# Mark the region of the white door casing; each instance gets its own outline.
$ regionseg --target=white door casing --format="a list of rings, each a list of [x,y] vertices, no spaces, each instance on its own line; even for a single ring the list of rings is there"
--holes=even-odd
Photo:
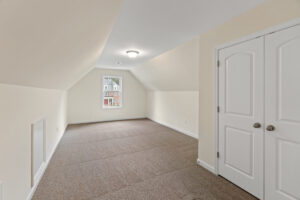
[[[265,101],[266,117],[266,126],[271,125],[275,127],[274,131],[266,131],[265,134],[265,184],[265,199],[270,200],[300,200],[300,25],[265,36],[266,38],[266,56],[265,60],[266,64],[266,97]]]
[[[219,51],[219,60],[220,64],[219,71],[219,104],[220,108],[219,117],[219,174],[259,198],[263,198],[263,146],[264,138],[263,134],[264,116],[264,39],[261,37],[249,41],[226,48]],[[258,128],[253,127],[254,123],[260,123],[262,127]]]

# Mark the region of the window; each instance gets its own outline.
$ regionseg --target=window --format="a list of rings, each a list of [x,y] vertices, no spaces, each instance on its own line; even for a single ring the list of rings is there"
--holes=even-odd
[[[102,81],[103,87],[103,108],[118,108],[122,107],[122,77],[110,76],[103,76],[103,83]]]

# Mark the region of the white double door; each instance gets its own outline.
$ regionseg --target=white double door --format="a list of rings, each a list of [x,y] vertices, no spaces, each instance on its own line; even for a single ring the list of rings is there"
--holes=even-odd
[[[219,104],[220,108],[219,117],[219,174],[260,199],[273,200],[300,200],[300,194],[300,25],[242,43],[223,49],[219,53]]]

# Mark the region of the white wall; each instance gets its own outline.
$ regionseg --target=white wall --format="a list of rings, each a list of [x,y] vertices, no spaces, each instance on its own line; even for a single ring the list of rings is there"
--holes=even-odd
[[[184,133],[196,138],[198,138],[198,91],[147,91],[147,117],[152,120],[173,128]]]
[[[0,84],[0,168],[0,179],[3,183],[3,190],[4,200],[24,200],[31,193],[31,124],[44,117],[46,121],[46,155],[48,160],[64,131],[67,124],[66,117],[66,92],[57,90],[42,89],[26,87]]]
[[[282,23],[300,17],[300,0],[267,0],[266,2],[247,12],[231,20],[212,30],[200,35],[199,42],[199,53],[200,57],[199,62],[200,69],[199,88],[199,151],[198,156],[201,161],[206,163],[209,165],[214,166],[215,150],[215,142],[214,129],[215,125],[214,116],[215,82],[214,77],[215,69],[214,65],[215,53],[214,51],[216,46],[262,30]]]
[[[128,71],[124,70],[116,70],[98,69],[96,68],[89,73],[72,87],[68,92],[68,122],[72,124],[75,123],[96,122],[98,121],[117,120],[121,119],[144,118],[146,111],[146,91],[142,84]],[[105,75],[110,75],[119,76],[123,77],[123,95],[122,108],[106,109],[102,109],[102,77]]]

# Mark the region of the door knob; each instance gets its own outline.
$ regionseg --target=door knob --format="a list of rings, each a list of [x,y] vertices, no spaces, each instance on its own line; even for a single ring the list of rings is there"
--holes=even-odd
[[[276,128],[272,125],[268,125],[266,129],[268,131],[274,131],[275,129]]]
[[[261,124],[257,122],[258,123],[254,123],[253,126],[255,128],[261,128]]]

